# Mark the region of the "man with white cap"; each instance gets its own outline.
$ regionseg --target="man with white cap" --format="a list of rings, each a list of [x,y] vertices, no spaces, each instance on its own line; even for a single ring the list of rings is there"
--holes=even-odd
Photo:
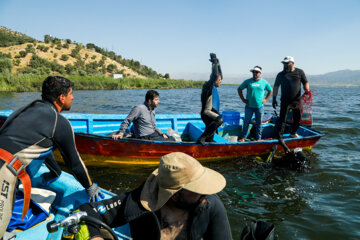
[[[262,70],[261,66],[256,66],[249,71],[253,73],[253,77],[244,81],[238,88],[238,93],[242,101],[246,104],[245,109],[245,119],[242,133],[240,137],[240,142],[244,142],[248,131],[249,125],[251,121],[253,114],[255,114],[256,135],[255,139],[260,141],[261,137],[261,126],[262,118],[264,111],[263,104],[268,101],[272,94],[272,89],[269,83],[265,79],[261,78]],[[242,91],[247,88],[247,94],[245,99]],[[264,99],[265,91],[266,89],[268,93]]]
[[[309,84],[303,70],[298,68],[294,68],[294,58],[291,56],[287,56],[282,60],[283,66],[283,70],[277,75],[274,86],[273,95],[273,108],[276,109],[277,103],[276,96],[277,98],[278,90],[279,86],[281,86],[281,95],[280,116],[276,125],[277,135],[278,139],[282,139],[282,135],[285,130],[285,126],[288,112],[291,109],[293,113],[293,125],[290,134],[291,137],[298,137],[297,132],[300,124],[301,114],[300,106],[301,90],[301,84],[302,84],[306,95],[309,91]]]
[[[113,198],[95,203],[85,204],[80,206],[80,210],[86,212],[89,216],[94,217],[102,221],[111,227],[117,227],[126,223],[130,224],[131,237],[135,240],[138,239],[221,239],[223,240],[232,239],[231,231],[225,208],[218,196],[216,194],[224,188],[226,184],[225,178],[219,173],[203,166],[195,159],[186,154],[179,152],[175,152],[166,155],[161,158],[159,167],[149,176],[145,183],[135,190],[117,196]],[[82,225],[80,232],[76,235],[76,239],[104,239],[98,226],[89,225]]]

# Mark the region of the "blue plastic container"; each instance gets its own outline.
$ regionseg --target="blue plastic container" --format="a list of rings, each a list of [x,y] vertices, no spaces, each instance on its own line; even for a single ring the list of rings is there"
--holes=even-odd
[[[240,121],[240,112],[236,111],[224,111],[222,112],[222,116],[224,120],[224,122],[225,122],[231,125],[239,125]]]

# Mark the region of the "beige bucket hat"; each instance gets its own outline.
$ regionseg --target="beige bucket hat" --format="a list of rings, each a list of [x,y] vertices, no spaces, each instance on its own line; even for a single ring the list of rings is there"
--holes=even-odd
[[[145,183],[140,197],[140,201],[144,208],[150,211],[157,211],[177,192],[182,189],[185,189],[200,194],[208,195],[220,192],[226,186],[226,180],[220,173],[202,166],[196,159],[182,152],[175,152],[163,156],[160,160],[160,165],[148,178]]]

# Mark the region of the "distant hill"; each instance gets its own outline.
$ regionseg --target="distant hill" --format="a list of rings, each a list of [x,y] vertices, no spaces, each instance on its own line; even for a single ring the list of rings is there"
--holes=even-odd
[[[331,72],[320,75],[312,75],[308,77],[312,84],[312,85],[327,86],[360,86],[360,70],[341,70],[339,71]]]
[[[60,39],[48,35],[44,35],[44,41],[39,41],[24,34],[16,32],[0,26],[0,73],[7,69],[13,73],[28,73],[44,75],[49,74],[62,74],[86,76],[101,76],[99,75],[111,76],[114,74],[121,74],[125,77],[130,78],[140,78],[142,79],[151,78],[155,79],[160,78],[170,78],[169,74],[160,74],[148,67],[139,63],[141,62],[131,59],[126,59],[117,54],[112,51],[108,51],[91,43],[83,44],[74,42],[69,39]]]
[[[360,70],[341,70],[327,73],[319,75],[306,75],[312,87],[313,86],[318,86],[341,87],[360,87]],[[250,77],[250,75],[239,75],[238,77],[232,76],[226,77],[226,74],[224,78],[224,83],[233,84],[240,84],[244,80]],[[275,80],[277,73],[264,73],[263,76],[272,86]]]

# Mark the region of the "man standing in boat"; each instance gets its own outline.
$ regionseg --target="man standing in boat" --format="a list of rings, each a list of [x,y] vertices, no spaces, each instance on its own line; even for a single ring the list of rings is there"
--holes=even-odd
[[[278,90],[279,86],[281,86],[281,95],[280,116],[276,125],[277,137],[282,140],[285,129],[286,121],[289,110],[292,110],[293,116],[293,120],[292,129],[290,135],[292,138],[298,138],[297,131],[300,125],[301,115],[300,103],[301,93],[301,84],[302,84],[306,95],[309,91],[309,84],[303,70],[298,68],[294,68],[294,58],[290,56],[286,56],[282,61],[283,65],[283,70],[277,75],[274,86],[273,91],[273,101],[272,105],[275,110],[277,105],[276,96],[277,98]]]
[[[121,125],[118,133],[111,136],[114,139],[122,139],[124,136],[126,130],[130,125],[133,122],[135,133],[135,137],[139,139],[149,140],[166,141],[175,141],[174,137],[170,137],[165,134],[156,126],[155,113],[155,109],[160,103],[159,97],[159,93],[154,90],[148,90],[145,97],[145,101],[143,104],[135,106],[126,118]]]
[[[244,143],[247,132],[248,132],[249,124],[254,113],[255,115],[256,137],[255,136],[256,141],[261,139],[261,128],[262,118],[264,111],[264,106],[263,108],[264,103],[268,101],[272,94],[272,89],[269,83],[265,79],[261,78],[262,70],[261,66],[256,66],[249,71],[252,72],[253,76],[252,78],[246,80],[240,85],[238,89],[238,93],[242,101],[246,104],[245,109],[245,119],[241,136],[239,141]],[[247,94],[245,99],[242,91],[247,88]],[[265,90],[267,90],[268,94],[264,99]]]
[[[210,61],[212,64],[212,72],[210,76],[210,80],[206,82],[203,86],[201,96],[201,101],[202,105],[201,112],[201,117],[206,127],[204,132],[197,141],[199,143],[203,145],[207,142],[213,142],[213,138],[215,133],[217,129],[224,121],[219,112],[220,108],[220,102],[219,95],[217,89],[221,84],[223,78],[221,69],[220,64],[218,59],[214,53],[210,53]]]
[[[93,183],[83,162],[78,153],[75,145],[74,132],[68,120],[58,113],[64,110],[69,110],[71,106],[73,98],[72,89],[73,83],[69,80],[65,78],[56,76],[49,76],[44,81],[42,87],[42,100],[37,100],[24,107],[21,108],[10,115],[0,130],[0,185],[2,185],[0,197],[0,216],[1,220],[0,231],[0,239],[3,235],[12,215],[13,203],[15,200],[17,179],[20,179],[24,188],[24,201],[22,217],[24,217],[29,207],[31,188],[31,179],[37,172],[46,158],[51,159],[53,150],[57,147],[62,155],[64,160],[70,171],[86,190],[92,200],[99,198],[100,190],[98,186]]]
[[[81,205],[79,210],[86,212],[88,216],[96,218],[113,228],[129,223],[130,227],[131,238],[135,240],[146,239],[152,240],[169,239],[217,239],[228,240],[232,239],[231,230],[224,205],[216,194],[226,186],[226,179],[219,173],[203,166],[195,159],[185,153],[175,152],[162,156],[159,166],[147,179],[144,184],[132,191],[98,202]],[[83,224],[75,239],[80,240],[90,239],[95,240],[103,240],[104,234],[100,227],[92,224]]]

